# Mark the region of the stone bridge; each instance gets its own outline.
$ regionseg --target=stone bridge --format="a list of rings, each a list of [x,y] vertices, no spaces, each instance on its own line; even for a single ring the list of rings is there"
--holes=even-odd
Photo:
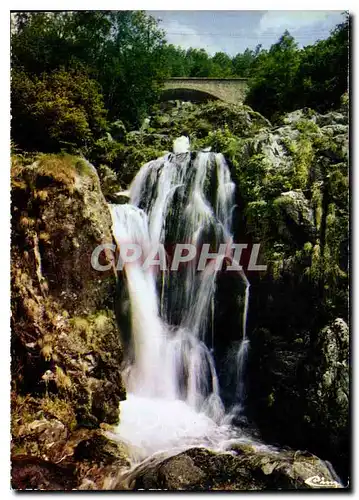
[[[203,102],[211,100],[220,100],[231,103],[243,103],[248,87],[246,78],[227,78],[223,79],[217,78],[200,78],[196,77],[188,78],[181,78],[178,77],[165,80],[164,89],[161,96],[161,101],[172,100],[177,100],[199,102]]]

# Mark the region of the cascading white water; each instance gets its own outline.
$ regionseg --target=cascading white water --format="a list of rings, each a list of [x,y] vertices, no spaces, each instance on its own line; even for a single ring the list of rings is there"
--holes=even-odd
[[[131,305],[132,345],[134,362],[127,368],[126,385],[128,390],[137,394],[142,394],[151,397],[175,397],[175,374],[167,372],[164,378],[158,368],[167,357],[168,344],[167,333],[158,313],[158,305],[155,278],[151,270],[143,270],[141,264],[143,260],[126,265],[126,273]],[[119,245],[124,243],[139,244],[145,255],[150,250],[151,244],[148,227],[148,217],[142,210],[130,205],[118,205],[111,208],[114,221],[114,235]],[[168,370],[175,370],[174,366],[169,363]]]
[[[162,272],[155,265],[144,270],[142,263],[152,249],[161,244],[169,250],[177,243],[190,243],[198,248],[209,242],[215,251],[220,244],[230,245],[232,241],[231,228],[232,211],[234,206],[234,186],[223,155],[207,152],[196,153],[194,160],[182,137],[181,144],[174,144],[178,154],[170,154],[144,165],[132,183],[130,190],[130,204],[110,206],[113,220],[113,231],[119,247],[125,243],[134,243],[141,246],[143,254],[141,259],[124,265],[131,308],[131,342],[124,374],[128,397],[121,405],[121,422],[117,434],[136,450],[135,456],[140,459],[160,450],[197,444],[217,445],[241,433],[231,428],[220,395],[220,387],[213,355],[215,337],[213,321],[217,279],[216,260],[209,259],[203,271],[196,271],[196,260],[189,262],[176,272],[167,270]],[[236,396],[243,397],[243,366],[248,345],[246,337],[246,321],[249,293],[249,284],[243,272],[238,276],[246,284],[241,333],[237,337],[242,339],[236,360]]]
[[[189,139],[187,136],[182,136],[178,138],[173,142],[173,152],[176,154],[182,153],[186,153],[190,150],[190,146]]]

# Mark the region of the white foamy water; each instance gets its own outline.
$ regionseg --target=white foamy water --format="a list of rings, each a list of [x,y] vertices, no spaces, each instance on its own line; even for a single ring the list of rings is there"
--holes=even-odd
[[[182,136],[178,138],[173,142],[173,152],[176,154],[180,154],[188,152],[190,148],[189,138],[185,136]]]
[[[120,417],[121,423],[116,430],[116,438],[128,445],[130,456],[133,463],[137,463],[152,455],[159,453],[178,452],[196,446],[203,446],[220,451],[224,451],[234,442],[248,443],[253,441],[238,429],[234,428],[224,420],[222,424],[217,424],[204,413],[197,412],[182,400],[166,400],[159,398],[147,398],[129,394],[126,401],[121,402],[120,408],[121,412]]]
[[[214,358],[215,337],[214,320],[217,274],[214,260],[209,259],[204,271],[196,272],[195,263],[188,263],[181,272],[160,271],[154,268],[143,269],[142,263],[153,246],[187,242],[200,248],[203,243],[211,242],[215,246],[232,243],[231,223],[234,200],[234,187],[229,170],[222,155],[208,152],[198,153],[193,160],[189,151],[188,138],[182,137],[175,141],[174,149],[179,155],[168,155],[143,166],[132,183],[130,190],[130,204],[110,205],[113,222],[113,233],[120,248],[126,243],[134,243],[143,247],[142,259],[123,265],[131,309],[131,337],[123,371],[128,397],[120,406],[120,422],[116,436],[128,444],[133,459],[136,463],[155,453],[186,449],[192,446],[203,446],[224,450],[232,440],[250,440],[230,424],[234,415],[226,412],[220,396],[221,391]],[[241,318],[238,336],[241,341],[238,355],[233,358],[235,364],[233,386],[237,388],[235,397],[243,397],[243,368],[248,345],[245,329],[249,295],[249,283],[242,272],[238,277],[245,285],[244,309],[235,312]],[[233,401],[233,408],[242,408],[241,401]]]

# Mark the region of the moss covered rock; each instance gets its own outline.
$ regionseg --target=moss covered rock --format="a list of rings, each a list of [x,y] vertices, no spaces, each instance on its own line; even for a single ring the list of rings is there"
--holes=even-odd
[[[123,354],[114,312],[114,298],[116,279],[112,254],[106,251],[101,254],[102,264],[109,264],[109,271],[99,272],[91,266],[91,254],[98,244],[112,243],[111,218],[95,168],[80,158],[50,155],[38,157],[32,164],[28,165],[14,157],[12,172],[12,243],[11,249],[12,309],[12,414],[13,454],[18,455],[24,453],[55,461],[64,457],[64,445],[71,437],[76,428],[97,429],[102,423],[115,424],[119,422],[119,402],[126,397],[120,370]]]
[[[266,133],[241,142],[242,156],[234,149],[232,161],[241,213],[237,216],[236,239],[248,238],[261,244],[262,260],[269,266],[266,273],[250,275],[251,297],[248,326],[251,343],[247,376],[247,412],[258,425],[265,440],[298,447],[308,448],[332,461],[345,481],[348,473],[348,453],[349,412],[346,391],[323,383],[333,375],[332,370],[325,367],[328,360],[327,348],[320,332],[332,330],[330,326],[338,317],[345,323],[348,317],[348,159],[346,118],[340,112],[322,116],[306,110],[292,113],[283,118],[284,125]],[[339,361],[343,375],[337,379],[341,387],[348,376],[348,352],[343,348],[343,358]],[[328,404],[337,389],[342,396],[340,405]],[[332,361],[336,367],[337,359],[333,349]]]
[[[198,105],[175,103],[164,105],[152,114],[149,128],[146,132],[146,144],[159,135],[166,137],[168,149],[174,138],[184,134],[190,138],[192,150],[209,148],[224,154],[236,185],[236,205],[233,228],[235,241],[243,243],[260,243],[260,262],[268,265],[266,273],[247,272],[251,287],[248,327],[251,344],[247,374],[247,414],[257,425],[267,441],[309,449],[333,461],[345,479],[348,472],[348,410],[343,401],[335,427],[329,423],[336,419],[336,406],[325,403],[333,397],[331,388],[321,385],[329,376],[324,361],[327,357],[324,344],[318,343],[318,336],[338,318],[348,322],[348,232],[349,210],[348,187],[348,111],[346,107],[323,115],[307,108],[284,115],[275,126],[246,106],[235,106],[217,102]],[[328,418],[317,417],[320,404],[328,413]],[[341,365],[347,378],[349,367]],[[227,331],[225,343],[231,340]]]
[[[337,477],[331,471],[326,464],[315,456],[308,453],[297,451],[280,451],[273,449],[255,449],[246,445],[237,445],[235,450],[231,453],[216,453],[206,449],[194,448],[175,456],[148,466],[145,470],[136,476],[135,489],[152,489],[202,491],[209,491],[292,490],[300,489],[305,490],[321,488],[338,488],[342,487]]]

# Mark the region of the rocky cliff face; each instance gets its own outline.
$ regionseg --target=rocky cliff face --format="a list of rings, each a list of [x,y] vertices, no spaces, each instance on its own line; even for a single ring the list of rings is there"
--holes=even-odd
[[[142,131],[128,134],[125,140],[132,148],[135,144],[144,154],[171,150],[173,139],[183,134],[189,136],[192,150],[209,148],[224,154],[231,167],[232,177],[236,184],[237,207],[234,213],[235,241],[243,243],[261,243],[260,260],[269,267],[265,273],[247,273],[251,286],[248,327],[251,345],[246,373],[246,411],[251,424],[255,424],[266,441],[310,450],[333,462],[346,482],[348,473],[349,437],[348,270],[349,186],[348,163],[348,113],[347,100],[345,95],[341,109],[322,115],[309,109],[289,113],[273,124],[246,106],[229,105],[218,102],[199,105],[176,102],[164,104],[154,112]],[[229,341],[230,310],[226,312],[224,338]]]
[[[246,372],[246,413],[250,424],[266,442],[310,451],[331,462],[346,484],[349,467],[349,365],[348,294],[348,119],[346,107],[323,116],[307,109],[291,113],[274,125],[248,107],[213,103],[197,106],[172,102],[167,109],[155,110],[145,128],[104,145],[105,154],[118,158],[112,163],[121,173],[118,177],[106,167],[98,167],[103,190],[111,202],[120,188],[124,189],[142,163],[171,150],[173,139],[183,134],[189,134],[193,149],[211,148],[226,155],[237,189],[237,208],[234,215],[235,238],[238,243],[261,243],[260,259],[269,266],[265,273],[249,273],[251,288],[248,329],[251,344]],[[66,156],[41,156],[29,165],[15,157],[12,174],[12,443],[14,486],[71,489],[109,488],[116,484],[117,472],[127,465],[126,453],[122,446],[108,441],[104,430],[118,421],[118,403],[125,395],[120,372],[122,350],[113,310],[116,279],[114,270],[98,273],[90,265],[91,253],[98,244],[112,242],[110,215],[95,171],[86,161]],[[288,467],[299,457],[283,454],[280,463],[274,465],[275,457],[242,452],[238,458],[215,458],[208,452],[191,452],[151,469],[137,479],[136,487],[146,484],[177,489],[236,488],[303,487],[301,476]],[[326,468],[314,457],[314,473],[329,477]],[[207,473],[216,462],[223,468],[218,476]],[[104,251],[102,264],[111,262],[111,256]],[[227,477],[229,459],[236,472]],[[303,466],[309,467],[313,459],[303,457]],[[232,340],[226,331],[226,342]]]
[[[348,473],[349,435],[349,398],[348,263],[348,225],[349,221],[348,174],[348,124],[346,111],[319,115],[307,109],[286,115],[279,126],[263,130],[249,138],[240,140],[239,145],[242,155],[232,153],[233,165],[238,187],[238,203],[242,208],[237,220],[237,237],[261,244],[262,260],[269,266],[266,273],[250,275],[251,291],[249,326],[251,349],[247,373],[247,400],[248,414],[259,427],[265,440],[308,449],[332,461],[345,480]]]
[[[80,458],[84,440],[93,440],[92,447],[104,448],[106,439],[102,427],[119,422],[119,402],[126,397],[120,372],[122,350],[113,310],[116,278],[110,254],[102,253],[103,263],[111,263],[109,272],[98,272],[91,267],[91,255],[96,246],[103,243],[112,243],[111,217],[100,187],[98,176],[93,167],[83,160],[67,156],[40,156],[31,165],[24,165],[20,158],[15,158],[12,167],[12,239],[11,243],[12,327],[12,454],[14,458],[14,487],[26,486],[26,476],[16,474],[24,454],[64,465]],[[71,485],[77,484],[87,468],[76,467]],[[35,473],[39,464],[29,463],[28,467]],[[113,460],[120,455],[123,463],[123,453],[113,453]],[[46,476],[40,474],[42,482]]]

